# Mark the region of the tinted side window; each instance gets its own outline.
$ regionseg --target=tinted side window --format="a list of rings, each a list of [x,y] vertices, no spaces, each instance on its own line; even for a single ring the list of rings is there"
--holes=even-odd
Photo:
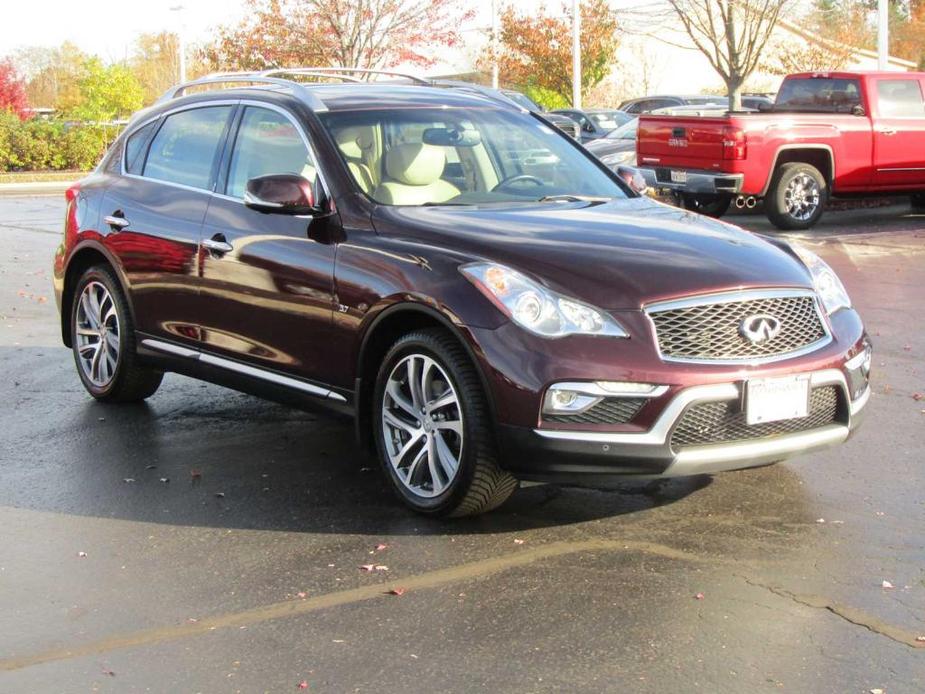
[[[232,107],[227,105],[188,110],[168,116],[153,139],[147,159],[144,165],[143,176],[155,179],[208,190],[215,156]]]
[[[640,111],[640,102],[635,102],[626,106],[623,110],[628,113],[634,114]]]
[[[128,138],[125,149],[125,170],[129,173],[136,174],[140,174],[144,163],[144,153],[146,150],[146,145],[158,121],[155,121],[146,125],[139,129]]]
[[[300,175],[311,181],[315,180],[316,167],[297,129],[287,117],[275,111],[257,107],[248,107],[241,121],[232,156],[226,192],[230,197],[243,198],[247,181],[253,178],[270,174],[293,174]]]
[[[919,80],[909,79],[877,80],[877,87],[880,115],[884,117],[925,117],[925,105]]]

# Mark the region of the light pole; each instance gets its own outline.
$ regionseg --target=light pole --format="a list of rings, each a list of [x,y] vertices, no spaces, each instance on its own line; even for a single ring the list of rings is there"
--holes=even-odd
[[[177,30],[178,42],[179,83],[186,83],[186,53],[183,18],[184,5],[177,5],[169,8],[170,11],[179,13],[180,19]]]
[[[580,8],[580,0],[573,0],[572,5],[573,9],[572,44],[572,69],[573,73],[572,78],[573,99],[572,100],[573,108],[577,109],[581,109],[581,67],[580,44],[581,27]]]
[[[888,5],[888,0],[878,0],[878,39],[877,43],[878,51],[878,70],[887,70],[889,66],[889,29],[888,24],[889,20]]]
[[[498,89],[499,85],[499,73],[497,53],[498,44],[497,37],[498,28],[497,7],[497,0],[491,0],[491,40],[492,62],[492,89]]]

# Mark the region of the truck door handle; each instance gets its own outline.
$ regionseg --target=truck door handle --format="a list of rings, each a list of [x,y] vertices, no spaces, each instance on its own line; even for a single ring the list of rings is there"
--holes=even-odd
[[[110,215],[104,217],[104,222],[114,231],[120,231],[129,225],[131,223],[124,216],[121,210],[116,210]]]
[[[889,136],[896,134],[896,130],[891,128],[881,128],[879,131],[881,134]]]
[[[201,242],[204,247],[217,254],[224,254],[232,251],[233,247],[232,244],[228,243],[224,235],[219,232],[209,239],[205,239]]]

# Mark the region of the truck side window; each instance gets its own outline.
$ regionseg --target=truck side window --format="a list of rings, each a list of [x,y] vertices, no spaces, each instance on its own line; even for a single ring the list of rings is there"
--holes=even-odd
[[[885,79],[877,81],[877,90],[880,116],[885,117],[916,117],[921,118],[925,117],[925,106],[920,81],[913,79]]]

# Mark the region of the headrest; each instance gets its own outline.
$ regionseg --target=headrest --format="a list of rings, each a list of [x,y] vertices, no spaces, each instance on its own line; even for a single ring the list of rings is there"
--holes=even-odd
[[[444,170],[446,162],[446,157],[442,149],[434,146],[421,143],[405,143],[394,146],[387,152],[385,160],[387,173],[392,179],[407,185],[427,185],[439,180]]]
[[[368,130],[361,127],[348,127],[337,131],[335,138],[338,146],[344,155],[349,158],[356,159],[362,158],[364,149],[368,149],[372,144],[370,140]]]

